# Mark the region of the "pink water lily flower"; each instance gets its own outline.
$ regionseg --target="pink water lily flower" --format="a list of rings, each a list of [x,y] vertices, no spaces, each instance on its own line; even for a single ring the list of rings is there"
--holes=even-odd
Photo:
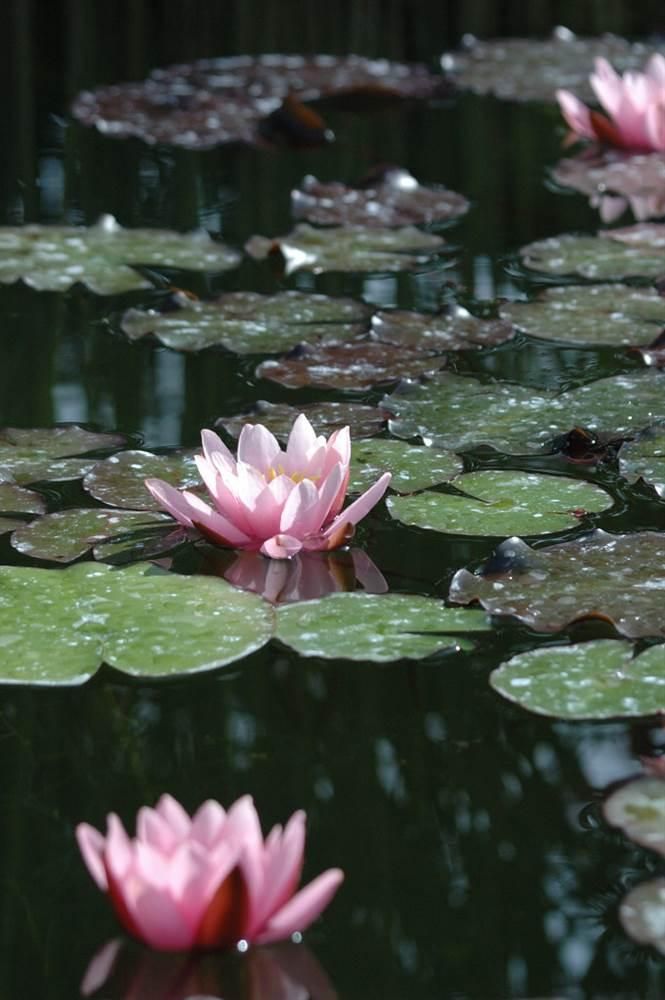
[[[84,822],[77,827],[77,839],[85,862],[98,887],[107,893],[121,923],[129,933],[156,949],[167,951],[225,948],[241,940],[260,944],[285,939],[309,926],[328,904],[344,877],[339,869],[327,870],[297,892],[303,863],[305,832],[305,814],[297,811],[283,828],[275,826],[264,840],[252,797],[246,796],[234,803],[227,812],[215,800],[206,801],[191,818],[174,798],[164,794],[154,808],[143,807],[138,813],[136,836],[131,840],[116,814],[108,815],[106,836]]]
[[[189,490],[180,491],[160,479],[146,479],[146,486],[157,502],[183,525],[196,528],[205,536],[216,543],[241,549],[258,550],[271,558],[287,558],[299,552],[334,549],[346,541],[355,526],[381,499],[391,479],[388,472],[349,506],[342,510],[349,478],[351,447],[348,426],[334,432],[328,440],[316,435],[305,415],[301,413],[295,421],[284,451],[274,435],[261,425],[246,424],[241,431],[236,459],[214,431],[202,430],[202,453],[196,460],[201,477],[214,502],[214,509]]]
[[[595,60],[595,72],[590,77],[591,86],[607,116],[590,109],[568,90],[557,90],[556,95],[562,113],[568,125],[577,136],[598,141],[631,151],[665,151],[665,57],[656,53],[647,62],[644,72],[627,72],[621,77],[603,57]]]

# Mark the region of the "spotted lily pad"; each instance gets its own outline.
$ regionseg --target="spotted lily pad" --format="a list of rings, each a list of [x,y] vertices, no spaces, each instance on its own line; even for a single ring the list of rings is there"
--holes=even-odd
[[[653,946],[660,954],[665,955],[665,878],[656,878],[642,883],[630,891],[622,901],[619,908],[619,916],[622,926],[631,939],[641,944]]]
[[[259,400],[251,412],[229,417],[218,418],[215,425],[222,428],[233,437],[238,437],[245,423],[260,423],[267,427],[280,441],[285,442],[299,413],[305,414],[317,433],[328,437],[334,430],[349,425],[353,439],[373,437],[385,429],[385,418],[378,408],[357,403],[343,402],[327,402],[308,404],[297,407],[286,404],[277,404]]]
[[[400,494],[409,493],[450,480],[462,471],[463,463],[454,453],[434,448],[413,446],[402,441],[380,439],[353,442],[349,487],[350,492],[360,492],[370,487],[386,470],[392,473],[390,488]]]
[[[665,645],[654,646],[636,658],[631,644],[613,640],[600,640],[566,646],[543,647],[516,655],[491,673],[490,680],[492,687],[507,699],[534,713],[568,720],[650,716],[665,710]]]
[[[554,632],[582,618],[595,617],[611,622],[620,633],[631,638],[665,636],[665,534],[650,532],[611,535],[599,529],[587,536],[535,551],[518,538],[511,538],[502,543],[480,573],[474,574],[465,569],[459,570],[452,579],[449,596],[455,602],[465,604],[477,601],[490,613],[513,615],[537,631]]]
[[[644,223],[639,226],[603,231],[597,237],[567,234],[534,242],[521,249],[520,253],[524,266],[529,269],[557,276],[573,275],[595,281],[609,281],[635,277],[653,279],[665,274],[665,226],[653,223]]]
[[[300,188],[291,191],[291,209],[294,216],[320,225],[382,227],[405,226],[455,218],[468,211],[469,203],[462,195],[439,186],[431,187],[422,185],[405,169],[391,168],[380,176],[357,187],[349,187],[339,182],[324,183],[309,175],[304,178]]]
[[[100,460],[95,458],[64,457],[84,455],[89,452],[119,447],[125,444],[127,439],[124,435],[92,432],[74,424],[50,428],[19,428],[7,427],[0,430],[0,479],[12,479],[21,484],[43,481],[56,482],[79,478]]]
[[[455,306],[445,312],[434,314],[426,314],[401,310],[379,311],[372,317],[372,335],[378,340],[385,343],[432,351],[473,349],[497,345],[511,339],[515,332],[510,323],[495,319],[485,320],[477,318],[461,306]]]
[[[0,640],[3,649],[0,682],[50,685],[83,683],[105,662],[130,675],[145,677],[185,674],[211,669],[236,661],[264,645],[273,631],[273,614],[268,604],[253,594],[239,590],[214,577],[174,575],[144,563],[120,569],[93,563],[82,563],[54,574],[53,570],[0,566]]]
[[[415,496],[391,497],[386,502],[391,517],[409,525],[450,534],[477,535],[537,535],[560,531],[577,526],[584,515],[606,509],[614,503],[608,493],[594,485],[579,479],[503,470],[488,470],[467,473],[457,477],[452,484],[461,493],[424,492]]]
[[[634,440],[624,443],[619,451],[619,465],[621,474],[633,483],[641,478],[655,489],[659,496],[665,498],[665,426],[655,426],[644,431]]]
[[[305,270],[317,273],[332,271],[375,272],[412,270],[417,268],[443,249],[445,242],[442,237],[409,226],[396,229],[353,226],[318,229],[304,223],[296,226],[288,235],[272,238],[253,236],[246,244],[246,251],[256,259],[262,260],[270,256],[279,258],[287,275],[299,270]]]
[[[12,482],[0,480],[0,512],[40,514],[46,510],[45,500],[36,492],[23,488]]]
[[[304,344],[283,358],[266,360],[257,367],[256,376],[265,378],[290,388],[298,388],[306,386],[355,390],[368,389],[375,385],[400,379],[416,379],[423,376],[435,374],[445,363],[445,357],[432,357],[421,352],[375,342],[370,340],[364,340],[332,345],[317,346]]]
[[[151,283],[133,269],[134,265],[212,272],[220,272],[237,266],[241,257],[237,252],[214,240],[205,232],[182,234],[170,231],[143,229],[123,229],[112,216],[105,215],[93,227],[38,226],[0,227],[0,283],[10,284],[21,280],[38,291],[63,291],[80,282],[97,294],[114,294],[151,287]]]
[[[303,341],[324,343],[344,341],[363,332],[367,326],[370,309],[361,303],[352,300],[286,290],[271,297],[247,291],[228,293],[213,301],[184,300],[177,308],[166,311],[131,309],[124,313],[121,326],[132,341],[151,334],[167,347],[184,351],[197,351],[214,346],[221,346],[238,354],[283,352]]]
[[[356,592],[333,594],[321,600],[283,606],[278,609],[276,637],[303,656],[383,662],[406,658],[417,659],[447,649],[469,649],[473,644],[461,634],[473,631],[485,631],[490,627],[488,619],[481,612],[464,612],[446,608],[437,600],[423,596],[395,594],[374,595]]]
[[[631,780],[612,793],[604,802],[603,811],[607,822],[611,825],[620,828],[628,838],[665,856],[665,780],[651,776]],[[634,661],[635,665],[640,664],[645,656],[644,669],[651,668],[653,674],[660,674],[660,679],[656,676],[651,679],[654,686],[660,685],[661,693],[661,709],[665,711],[665,646],[653,646]]]
[[[12,532],[16,529],[22,527],[26,522],[22,519],[14,518],[3,515],[0,515],[0,536]]]
[[[355,55],[340,57],[325,55],[311,56],[265,54],[257,57],[241,56],[203,60],[154,70],[144,82],[118,84],[79,94],[71,110],[82,124],[94,126],[105,135],[118,138],[135,136],[149,143],[162,143],[199,149],[230,142],[261,143],[261,121],[277,109],[290,95],[306,101],[352,95],[418,99],[433,97],[447,90],[448,86],[443,77],[432,74],[422,64],[401,64],[382,59],[371,60]]]
[[[147,477],[162,479],[179,489],[192,489],[202,485],[194,459],[195,451],[181,451],[158,455],[145,451],[130,450],[122,452],[96,464],[84,478],[83,485],[87,492],[98,500],[108,505],[136,511],[145,510],[157,511],[162,509],[147,490],[144,482]]]
[[[591,101],[595,99],[588,82],[595,58],[603,57],[612,63],[617,70],[641,69],[651,53],[663,48],[640,42],[631,42],[610,34],[594,38],[578,37],[566,28],[556,28],[549,39],[501,38],[480,41],[471,37],[462,51],[447,53],[441,59],[442,68],[451,75],[458,86],[480,94],[490,94],[503,99],[522,101],[553,101],[556,88],[572,89],[581,99]]]
[[[580,156],[561,160],[552,171],[553,178],[558,184],[580,192],[588,197],[592,206],[598,209],[603,222],[611,223],[620,217],[626,209],[630,209],[635,218],[640,221],[665,215],[665,157],[662,153],[630,154],[614,149],[599,150],[587,150]]]
[[[665,323],[665,299],[653,289],[631,287],[618,284],[556,287],[547,289],[531,302],[511,302],[500,306],[500,316],[531,336],[542,339],[594,346],[606,345],[617,346],[642,345],[651,342]]]

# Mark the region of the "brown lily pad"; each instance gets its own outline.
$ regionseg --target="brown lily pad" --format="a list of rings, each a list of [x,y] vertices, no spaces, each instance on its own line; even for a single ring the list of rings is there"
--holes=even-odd
[[[301,181],[301,187],[291,191],[291,209],[294,217],[321,225],[334,226],[356,225],[370,227],[396,227],[442,221],[458,217],[468,211],[469,203],[465,197],[444,187],[431,187],[422,185],[405,169],[393,167],[374,179],[355,187],[349,187],[339,182],[322,182],[310,174]]]
[[[430,73],[424,65],[371,60],[355,55],[340,57],[325,55],[311,56],[265,54],[257,57],[245,56],[204,60],[154,70],[145,81],[112,85],[79,94],[72,107],[73,115],[85,125],[94,126],[104,135],[117,138],[137,137],[148,143],[159,143],[201,149],[229,142],[262,143],[263,121],[295,97],[301,102],[352,96],[389,98],[428,99],[446,91],[449,86],[443,77]]]
[[[83,485],[87,492],[101,502],[111,506],[132,510],[162,510],[145,487],[145,478],[161,478],[178,489],[194,489],[202,485],[194,459],[195,451],[182,451],[161,455],[156,455],[146,451],[131,450],[122,452],[96,464],[84,478]]]
[[[400,379],[415,379],[434,374],[444,366],[446,358],[425,355],[421,352],[366,340],[319,347],[305,344],[284,358],[265,361],[256,368],[257,377],[266,378],[289,388],[314,387],[357,390],[368,389],[375,385]]]
[[[611,622],[618,632],[630,638],[665,635],[665,604],[662,597],[665,587],[665,534],[652,532],[611,535],[599,529],[587,536],[535,551],[518,538],[510,538],[500,545],[483,569],[475,575],[463,568],[454,575],[448,598],[457,603],[466,604],[477,601],[490,613],[513,615],[537,631],[554,632],[578,620],[591,617]]]
[[[661,153],[638,154],[632,155],[616,150],[599,150],[594,148],[585,151],[577,157],[563,159],[553,168],[552,177],[561,186],[575,190],[587,196],[592,207],[597,208],[604,223],[613,223],[628,209],[638,221],[659,217],[665,214],[665,155]]]
[[[233,437],[238,438],[243,426],[247,423],[261,423],[284,443],[288,437],[294,422],[300,412],[305,414],[317,433],[328,437],[333,431],[345,426],[350,426],[352,438],[358,439],[375,437],[385,429],[386,423],[384,416],[378,408],[357,403],[343,402],[326,402],[307,404],[297,407],[282,403],[277,405],[260,399],[251,412],[234,416],[218,418],[214,426],[222,428]]]
[[[46,511],[46,505],[44,499],[37,493],[19,486],[13,482],[0,480],[0,512],[40,514]]]
[[[56,482],[77,479],[90,470],[100,459],[88,457],[77,457],[93,451],[122,447],[127,441],[125,435],[93,432],[75,424],[50,428],[19,428],[7,427],[0,430],[0,478],[14,480],[21,485],[41,481]]]
[[[500,319],[483,320],[474,316],[461,306],[455,305],[445,312],[433,314],[426,314],[402,310],[379,311],[372,317],[371,326],[372,337],[381,342],[420,350],[437,351],[474,349],[498,345],[512,338],[515,332],[511,324]]]

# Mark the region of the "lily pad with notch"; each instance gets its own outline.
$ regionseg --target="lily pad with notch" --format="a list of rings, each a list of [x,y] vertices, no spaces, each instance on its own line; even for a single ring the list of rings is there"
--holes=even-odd
[[[563,159],[552,169],[552,177],[560,185],[577,191],[587,196],[592,206],[598,209],[603,223],[613,223],[628,208],[638,221],[662,217],[665,213],[665,156],[661,153],[636,154],[613,149],[600,150],[593,148],[576,157]]]
[[[623,899],[619,908],[619,919],[624,929],[631,939],[640,944],[651,946],[665,957],[665,878],[655,878],[644,882],[632,889]]]
[[[389,439],[375,439],[367,441],[357,441],[353,442],[348,490],[352,492],[361,492],[367,489],[386,471],[393,473],[389,488],[400,494],[409,493],[451,480],[462,471],[463,464],[460,458],[452,452],[425,446],[414,446],[402,441]]]
[[[344,426],[350,427],[352,437],[357,439],[374,437],[384,431],[386,423],[384,415],[378,408],[359,403],[331,401],[307,404],[298,407],[283,403],[278,404],[260,400],[255,405],[252,411],[233,416],[219,418],[215,423],[216,427],[223,429],[233,437],[238,438],[243,426],[247,423],[261,423],[279,439],[285,443],[298,415],[304,413],[318,434],[328,436],[335,430]]]
[[[110,506],[137,511],[143,510],[158,511],[162,509],[156,502],[145,486],[145,478],[159,478],[179,489],[197,490],[202,484],[194,458],[197,452],[192,450],[176,451],[158,455],[142,450],[128,450],[99,462],[88,472],[83,481],[84,489],[97,500]]]
[[[658,853],[665,856],[665,780],[652,776],[646,776],[629,781],[613,792],[604,802],[603,811],[605,818],[610,825],[620,828],[629,839]],[[661,700],[661,709],[665,710],[665,646],[654,646],[635,660],[634,664],[640,664],[642,656],[646,656],[653,673],[660,674]],[[658,679],[654,677],[653,681],[655,685]]]
[[[530,270],[559,277],[576,276],[592,281],[619,281],[629,278],[654,279],[665,275],[665,224],[643,223],[637,226],[602,231],[596,236],[582,236],[567,234],[534,242],[522,248],[519,253],[524,267]]]
[[[660,497],[665,498],[665,425],[656,425],[641,432],[634,440],[624,443],[619,452],[619,466],[621,474],[630,482],[636,482],[639,478],[653,487]]]
[[[516,333],[510,323],[500,319],[481,319],[474,316],[463,307],[456,305],[439,313],[430,314],[399,310],[382,310],[375,313],[371,322],[371,335],[380,342],[420,350],[433,351],[476,349],[498,345],[511,339]]]
[[[21,428],[7,427],[0,429],[0,479],[11,479],[22,485],[42,481],[58,482],[80,478],[98,462],[99,458],[87,456],[89,452],[113,449],[124,446],[128,441],[125,435],[90,431],[76,424],[71,424],[49,428]]]

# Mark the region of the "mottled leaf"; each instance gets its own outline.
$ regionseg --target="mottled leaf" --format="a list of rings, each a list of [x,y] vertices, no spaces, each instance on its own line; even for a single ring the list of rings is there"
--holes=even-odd
[[[640,478],[653,487],[660,496],[665,498],[665,426],[655,426],[645,429],[635,440],[624,443],[619,452],[619,465],[621,474],[631,482],[635,482]]]
[[[575,275],[589,280],[600,281],[620,280],[631,277],[653,279],[665,274],[665,225],[644,223],[639,226],[603,231],[596,237],[567,234],[534,242],[519,250],[525,268],[557,276]]]
[[[619,909],[619,918],[626,933],[636,942],[654,947],[660,954],[665,956],[665,878],[657,878],[642,883],[630,891],[621,902]]]
[[[472,349],[493,346],[504,342],[514,337],[514,331],[510,323],[494,319],[488,320],[478,319],[461,306],[455,306],[445,312],[434,314],[426,314],[399,310],[379,311],[372,318],[372,335],[381,342],[432,351]]]
[[[84,478],[83,485],[87,492],[100,501],[111,506],[137,511],[144,510],[158,511],[162,509],[147,490],[144,481],[148,477],[162,479],[179,489],[190,489],[202,486],[194,458],[195,451],[182,451],[159,455],[144,451],[130,450],[122,452],[96,464]]]
[[[12,532],[16,529],[22,527],[25,523],[24,519],[13,518],[2,515],[0,518],[0,535],[6,534]]]
[[[43,516],[16,530],[11,537],[11,545],[23,554],[36,558],[68,564],[93,549],[96,558],[105,558],[104,543],[122,541],[124,548],[133,550],[135,560],[147,556],[146,546],[151,556],[169,550],[183,540],[184,534],[169,516],[151,511],[135,511],[82,508],[73,508]]]
[[[434,448],[413,446],[402,441],[386,439],[353,442],[349,484],[348,489],[352,492],[361,492],[368,488],[386,471],[392,472],[391,489],[400,494],[414,492],[452,479],[462,471],[463,463],[454,453]]]
[[[629,781],[611,794],[604,802],[603,809],[605,818],[610,825],[620,828],[628,838],[665,856],[665,780],[651,776]],[[665,709],[665,646],[653,646],[634,661],[635,666],[644,664],[642,671],[650,668],[654,675],[652,682],[654,687],[661,687],[661,708]]]
[[[277,404],[259,400],[251,412],[233,416],[219,418],[214,425],[220,427],[234,437],[238,437],[245,423],[260,423],[267,427],[280,441],[285,442],[299,413],[304,413],[318,434],[322,434],[327,437],[335,430],[344,426],[350,426],[352,438],[366,438],[375,436],[384,430],[386,421],[381,411],[377,408],[357,403],[343,402],[327,402],[308,404],[297,407],[286,404]]]
[[[586,195],[592,207],[597,208],[603,222],[612,223],[628,208],[638,221],[660,217],[665,214],[665,156],[661,153],[633,154],[614,149],[593,149],[586,150],[580,156],[561,160],[552,171],[552,176],[557,183]]]
[[[40,514],[46,510],[45,500],[36,492],[20,487],[16,483],[0,480],[0,512]]]
[[[12,479],[21,484],[43,481],[54,482],[80,478],[100,459],[92,458],[65,458],[65,456],[77,456],[88,452],[120,447],[125,444],[127,439],[124,435],[92,432],[75,424],[50,428],[19,428],[7,427],[0,430],[0,478]]]

